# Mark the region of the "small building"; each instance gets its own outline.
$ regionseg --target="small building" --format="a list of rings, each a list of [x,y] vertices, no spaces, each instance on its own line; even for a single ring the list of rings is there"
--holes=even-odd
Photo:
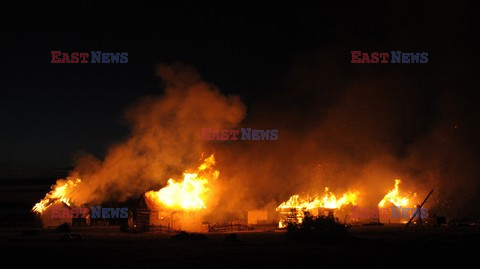
[[[171,231],[205,232],[208,232],[208,224],[204,224],[202,219],[203,215],[201,211],[191,211],[173,210],[157,207],[146,199],[145,194],[142,194],[139,199],[136,207],[132,212],[133,214],[131,223],[133,223],[134,228],[145,231],[158,230],[170,232]]]
[[[43,228],[55,228],[63,224],[67,224],[72,225],[71,208],[66,204],[62,202],[58,201],[51,205],[42,212],[40,216],[41,223]]]
[[[304,218],[306,214],[308,214],[313,217],[317,217],[322,216],[327,217],[333,219],[337,218],[337,209],[333,209],[320,207],[311,209],[298,209],[294,207],[285,207],[287,208],[282,208],[278,211],[279,215],[279,219],[278,226],[280,228],[286,228],[289,223],[298,224],[302,223]]]

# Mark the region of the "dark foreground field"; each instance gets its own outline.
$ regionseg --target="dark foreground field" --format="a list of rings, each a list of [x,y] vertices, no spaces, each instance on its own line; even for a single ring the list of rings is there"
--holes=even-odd
[[[17,268],[23,265],[34,265],[42,268],[46,266],[50,268],[69,267],[96,268],[100,267],[109,268],[196,268],[200,267],[215,268],[291,267],[298,268],[305,264],[304,268],[325,268],[333,266],[354,266],[372,268],[398,267],[411,268],[422,266],[429,268],[438,265],[442,267],[473,267],[479,257],[480,231],[478,227],[439,227],[406,229],[398,227],[358,227],[350,229],[355,239],[346,242],[335,244],[307,244],[289,240],[284,232],[237,232],[237,240],[225,240],[226,233],[206,234],[207,240],[190,239],[184,240],[171,239],[172,234],[131,234],[121,233],[118,227],[99,227],[77,228],[73,227],[72,233],[81,233],[86,239],[82,241],[65,241],[60,238],[65,234],[52,231],[42,231],[37,235],[21,234],[25,230],[17,229],[1,230],[2,268]]]

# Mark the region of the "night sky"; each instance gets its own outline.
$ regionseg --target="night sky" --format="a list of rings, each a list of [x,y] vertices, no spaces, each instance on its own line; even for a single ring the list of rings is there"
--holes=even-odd
[[[127,8],[116,5],[103,6],[83,4],[76,7],[39,4],[25,4],[9,7],[2,17],[2,45],[0,88],[0,174],[1,178],[31,176],[31,169],[47,170],[72,167],[75,154],[89,152],[101,158],[110,144],[127,137],[129,130],[123,118],[125,109],[141,96],[162,94],[161,80],[155,75],[155,65],[162,63],[182,62],[197,69],[204,79],[218,86],[223,94],[238,94],[247,107],[247,123],[259,114],[275,117],[283,110],[302,116],[302,109],[314,103],[320,107],[328,105],[325,96],[312,78],[326,76],[326,85],[349,83],[366,75],[382,78],[399,75],[422,92],[412,101],[423,104],[414,122],[409,123],[395,143],[408,143],[445,112],[437,101],[447,92],[458,109],[451,117],[452,126],[458,125],[462,142],[478,150],[478,77],[474,70],[478,64],[478,30],[473,25],[479,11],[477,7],[459,1],[399,4],[395,3],[377,5],[361,3],[339,7],[327,5],[287,5],[271,1],[260,5],[256,4],[229,5],[220,1],[217,5],[189,4],[172,7],[162,2],[153,7],[145,6]],[[350,64],[352,50],[389,52],[394,49],[409,52],[429,52],[429,64]],[[87,52],[94,50],[109,52],[129,52],[128,64],[50,64],[52,50]],[[408,104],[399,104],[401,108],[408,109]]]

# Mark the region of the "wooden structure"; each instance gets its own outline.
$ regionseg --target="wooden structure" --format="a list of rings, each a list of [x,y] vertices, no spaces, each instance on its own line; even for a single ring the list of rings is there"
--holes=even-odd
[[[43,228],[55,228],[63,224],[72,225],[72,218],[70,215],[71,209],[68,205],[60,201],[53,204],[44,210],[39,217],[40,217],[41,223]]]
[[[159,231],[174,232],[178,231],[201,232],[208,232],[208,225],[202,222],[202,211],[185,211],[171,210],[157,207],[146,198],[144,193],[139,198],[136,208],[132,212],[133,216],[132,217],[133,228],[142,231]]]

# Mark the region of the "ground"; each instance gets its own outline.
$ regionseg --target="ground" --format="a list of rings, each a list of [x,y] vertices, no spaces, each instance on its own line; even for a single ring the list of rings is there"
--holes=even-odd
[[[263,232],[237,232],[237,241],[229,241],[223,240],[228,233],[207,233],[208,240],[177,240],[171,239],[172,234],[131,234],[121,233],[119,227],[101,227],[73,228],[71,233],[80,233],[86,238],[82,241],[64,241],[60,238],[65,234],[52,231],[42,231],[36,235],[25,235],[25,230],[15,229],[1,230],[1,251],[5,262],[12,266],[20,266],[30,264],[53,267],[65,266],[95,268],[99,267],[144,268],[241,268],[259,266],[267,268],[278,267],[287,267],[296,268],[312,264],[312,268],[320,268],[333,266],[384,267],[388,266],[403,267],[428,266],[430,269],[433,265],[460,267],[470,265],[478,256],[478,245],[480,241],[480,231],[478,227],[438,227],[405,229],[401,227],[353,227],[350,232],[356,237],[351,242],[338,244],[308,244],[292,241],[286,237],[285,233],[277,231]]]

